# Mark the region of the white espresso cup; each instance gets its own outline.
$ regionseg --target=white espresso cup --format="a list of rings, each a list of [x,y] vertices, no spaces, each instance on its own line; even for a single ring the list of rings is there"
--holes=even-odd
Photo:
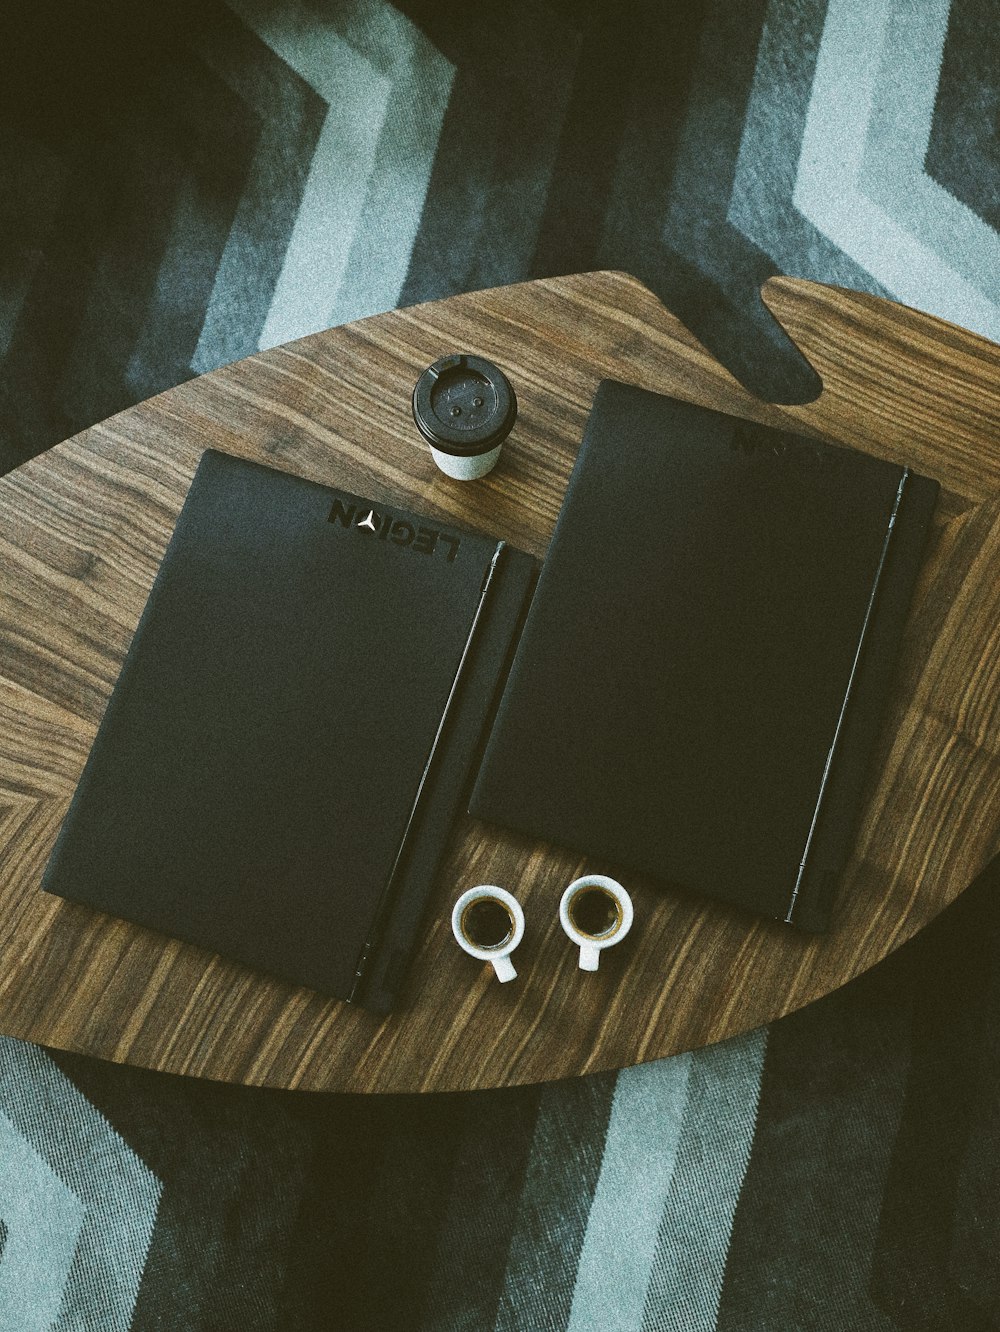
[[[511,893],[494,885],[480,885],[467,890],[457,899],[452,912],[452,930],[458,944],[473,957],[492,964],[499,980],[504,983],[513,980],[517,974],[509,956],[521,941],[524,931],[524,915],[521,906]]]
[[[592,874],[577,879],[568,886],[561,899],[559,913],[562,926],[568,937],[580,947],[579,968],[593,972],[598,969],[600,952],[620,942],[628,933],[633,921],[633,908],[630,896],[622,885],[608,876]]]

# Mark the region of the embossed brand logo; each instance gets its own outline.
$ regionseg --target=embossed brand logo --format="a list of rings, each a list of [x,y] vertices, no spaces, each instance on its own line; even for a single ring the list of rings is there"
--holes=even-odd
[[[381,513],[370,507],[359,506],[335,499],[329,515],[329,522],[371,534],[377,539],[427,555],[444,554],[446,562],[454,562],[460,547],[459,538],[436,529],[414,525],[407,520],[395,518],[390,513]]]
[[[787,460],[788,464],[806,468],[837,469],[841,464],[846,453],[843,449],[831,447],[818,440],[814,441],[806,437],[791,434],[748,423],[739,423],[733,429],[728,442],[731,451],[765,463],[773,457]]]

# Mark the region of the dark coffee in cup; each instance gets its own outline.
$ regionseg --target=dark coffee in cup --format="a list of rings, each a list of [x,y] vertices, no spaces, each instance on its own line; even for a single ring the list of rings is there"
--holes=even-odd
[[[470,943],[481,949],[501,948],[511,939],[515,928],[513,915],[504,903],[493,897],[482,897],[470,902],[461,915],[461,930]]]
[[[451,927],[455,940],[464,951],[480,961],[489,963],[501,984],[515,980],[517,973],[510,956],[522,940],[524,929],[524,915],[520,904],[510,891],[496,885],[476,885],[462,893],[454,903],[451,913]]]
[[[634,914],[631,897],[622,884],[606,875],[594,874],[580,877],[567,886],[560,901],[559,912],[560,922],[565,933],[580,948],[579,965],[581,970],[594,972],[598,969],[601,952],[617,945],[627,936],[632,926]]]
[[[617,931],[623,920],[622,907],[617,897],[603,888],[595,885],[581,888],[572,898],[569,905],[569,916],[574,927],[582,934],[595,939],[605,938]]]

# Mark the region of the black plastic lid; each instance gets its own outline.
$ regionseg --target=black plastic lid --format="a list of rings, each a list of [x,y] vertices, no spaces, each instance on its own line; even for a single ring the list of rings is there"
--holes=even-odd
[[[476,355],[456,354],[439,359],[422,373],[415,385],[412,398],[413,418],[422,436],[439,451],[458,456],[475,456],[492,450],[508,436],[516,418],[517,404],[512,386],[502,371],[492,362]]]

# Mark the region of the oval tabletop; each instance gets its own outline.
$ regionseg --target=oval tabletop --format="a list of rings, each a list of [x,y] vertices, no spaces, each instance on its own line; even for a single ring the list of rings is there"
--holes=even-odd
[[[0,1032],[120,1062],[248,1084],[347,1091],[414,1091],[507,1086],[621,1067],[721,1040],[796,1009],[871,967],[956,897],[997,850],[1000,807],[1000,349],[960,329],[879,299],[791,279],[772,279],[764,299],[824,379],[822,395],[805,407],[766,406],[741,388],[641,284],[622,273],[596,273],[534,282],[387,313],[267,351],[172,389],[69,440],[0,481]],[[541,557],[545,551],[598,380],[609,376],[785,428],[792,426],[913,467],[941,481],[940,501],[831,933],[812,937],[625,876],[637,909],[632,935],[591,974],[582,972],[556,918],[561,889],[579,873],[609,867],[461,818],[455,828],[397,1013],[382,1020],[152,932],[41,893],[38,883],[202,450],[215,447],[366,496],[500,536]],[[521,411],[498,468],[482,482],[453,482],[437,471],[410,418],[409,393],[421,368],[453,350],[476,351],[499,363],[516,387]],[[453,944],[448,913],[459,890],[483,881],[515,887],[529,919],[514,985],[501,986]]]

